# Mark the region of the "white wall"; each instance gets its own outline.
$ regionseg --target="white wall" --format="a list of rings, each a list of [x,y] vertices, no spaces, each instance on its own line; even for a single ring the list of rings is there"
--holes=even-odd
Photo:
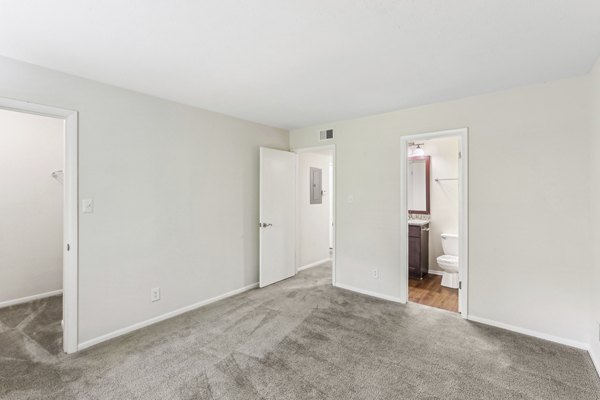
[[[434,178],[458,178],[458,138],[445,138],[426,141],[424,148],[425,154],[431,156],[430,208],[429,257],[429,269],[435,271],[442,271],[437,262],[437,257],[444,254],[441,239],[441,233],[451,233],[458,234],[459,198],[458,181],[453,180],[436,182]]]
[[[591,215],[592,237],[591,246],[593,253],[593,275],[591,280],[592,284],[591,327],[590,332],[591,354],[600,373],[600,258],[600,57],[592,71],[590,82],[592,86],[592,100],[591,119],[592,127],[590,148],[591,150],[591,194],[590,201],[592,206]]]
[[[590,285],[585,277],[590,275],[589,224],[586,218],[590,207],[588,198],[589,168],[586,146],[575,144],[587,142],[589,132],[587,108],[588,104],[589,80],[586,76],[486,95],[291,131],[290,144],[294,148],[316,145],[317,131],[327,128],[335,128],[337,181],[336,278],[338,283],[398,298],[405,287],[400,269],[400,175],[400,136],[463,127],[469,127],[469,227],[470,231],[469,314],[575,341],[588,343]],[[565,133],[579,151],[570,152],[564,138]],[[379,279],[371,278],[371,269],[379,268]],[[347,201],[349,195],[353,195],[353,203]]]
[[[329,189],[329,167],[332,159],[332,155],[300,152],[298,156],[298,212],[297,235],[297,248],[296,259],[297,267],[302,267],[329,258],[330,212],[329,204],[331,197]],[[322,198],[322,204],[310,204],[310,167],[320,168],[322,172],[322,187],[326,192]]]
[[[64,120],[4,110],[0,109],[0,265],[0,304],[27,297],[40,295],[62,289],[62,218],[63,190],[62,183],[51,176],[51,172],[63,169],[64,155]]]
[[[24,100],[79,111],[79,197],[94,199],[94,214],[80,214],[79,250],[80,318],[79,341],[83,342],[165,313],[258,282],[258,152],[260,146],[287,149],[289,144],[287,131],[245,121],[117,88],[0,57],[0,96]],[[161,301],[150,303],[152,287],[161,287]]]

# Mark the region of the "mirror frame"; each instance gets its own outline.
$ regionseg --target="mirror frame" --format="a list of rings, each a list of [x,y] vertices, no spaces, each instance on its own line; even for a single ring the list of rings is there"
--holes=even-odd
[[[430,172],[430,162],[431,164],[430,156],[408,156],[408,162],[416,160],[425,160],[426,172],[426,210],[408,210],[408,214],[430,214],[430,185],[431,181]]]

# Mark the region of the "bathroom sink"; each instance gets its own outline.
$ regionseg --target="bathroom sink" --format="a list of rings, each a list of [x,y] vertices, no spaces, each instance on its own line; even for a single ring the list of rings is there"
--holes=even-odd
[[[429,223],[429,220],[413,219],[409,219],[408,222],[409,225],[414,225],[421,226],[425,225]]]

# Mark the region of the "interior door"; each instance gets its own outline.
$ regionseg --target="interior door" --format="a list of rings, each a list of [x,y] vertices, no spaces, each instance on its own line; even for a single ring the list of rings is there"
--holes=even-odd
[[[295,224],[296,190],[296,153],[265,148],[260,148],[260,161],[259,242],[259,249],[260,288],[295,275]]]

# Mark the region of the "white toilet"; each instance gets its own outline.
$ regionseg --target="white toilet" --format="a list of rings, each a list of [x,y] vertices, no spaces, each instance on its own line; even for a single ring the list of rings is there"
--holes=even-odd
[[[442,233],[441,236],[444,255],[438,257],[437,260],[438,265],[442,268],[443,272],[441,285],[446,287],[458,289],[459,285],[458,266],[459,268],[458,252],[459,248],[458,241],[458,235],[454,234]]]

